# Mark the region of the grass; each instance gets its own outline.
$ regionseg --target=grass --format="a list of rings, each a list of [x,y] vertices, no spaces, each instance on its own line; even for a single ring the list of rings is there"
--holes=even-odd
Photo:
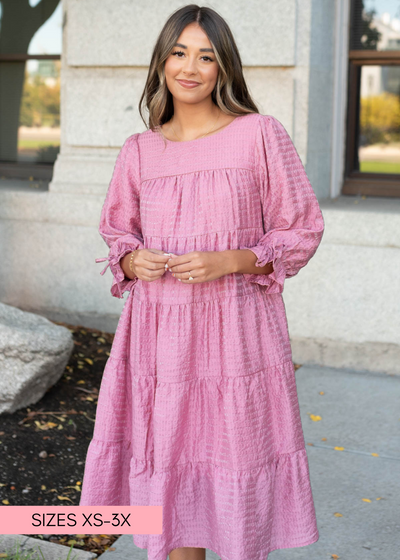
[[[360,171],[365,172],[382,173],[395,174],[400,173],[400,163],[390,162],[383,162],[365,161],[360,163]]]
[[[60,141],[52,140],[19,140],[18,144],[19,148],[30,149],[38,149],[41,147],[45,147],[52,146],[56,147],[60,146]]]
[[[46,560],[39,545],[37,550],[28,552],[20,550],[20,541],[18,540],[16,544],[16,550],[7,549],[5,553],[4,552],[0,553],[0,558],[3,558],[7,560]],[[75,554],[72,558],[71,553],[73,550],[73,546],[72,544],[69,550],[68,555],[66,560],[73,560],[77,557]],[[64,560],[60,557],[58,558],[54,558],[54,560]]]

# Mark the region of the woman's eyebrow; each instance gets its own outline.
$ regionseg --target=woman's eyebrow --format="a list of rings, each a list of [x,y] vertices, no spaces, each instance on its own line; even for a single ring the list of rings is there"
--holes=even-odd
[[[214,53],[214,52],[212,48],[200,48],[199,51],[202,52],[210,52]],[[186,49],[187,47],[187,46],[180,43],[176,43],[175,46],[180,47]]]

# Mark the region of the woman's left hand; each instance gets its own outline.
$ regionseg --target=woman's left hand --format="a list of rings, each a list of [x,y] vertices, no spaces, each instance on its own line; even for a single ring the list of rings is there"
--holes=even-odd
[[[167,262],[170,272],[179,281],[189,284],[207,282],[217,279],[225,275],[233,272],[232,267],[232,261],[227,251],[194,251],[178,256],[174,256]],[[189,271],[193,279],[189,281]]]

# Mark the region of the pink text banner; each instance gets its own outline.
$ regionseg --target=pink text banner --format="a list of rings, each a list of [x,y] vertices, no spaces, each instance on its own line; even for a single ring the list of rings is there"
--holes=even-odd
[[[114,534],[162,534],[162,506],[0,506],[0,525],[2,534]]]

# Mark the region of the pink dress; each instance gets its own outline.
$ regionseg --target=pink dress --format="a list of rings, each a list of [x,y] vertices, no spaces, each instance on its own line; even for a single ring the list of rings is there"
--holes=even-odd
[[[273,116],[253,113],[238,117],[216,134],[189,141],[165,143],[159,131],[149,130],[129,136],[120,150],[102,211],[99,232],[110,249],[107,260],[113,275],[111,295],[121,298],[128,292],[101,383],[93,437],[88,448],[80,505],[163,505],[163,531],[161,535],[132,535],[135,545],[148,551],[148,560],[166,560],[170,551],[179,547],[199,547],[211,549],[223,560],[265,560],[273,549],[300,547],[316,542],[319,537],[299,408],[295,374],[282,291],[285,279],[295,276],[315,254],[324,232],[324,218],[297,151],[283,125]],[[256,254],[258,268],[273,260],[274,272],[270,275],[233,273],[210,282],[191,284],[179,282],[168,270],[156,282],[126,279],[118,261],[128,252],[140,248],[154,248],[179,255],[194,251],[220,251],[248,248]]]

